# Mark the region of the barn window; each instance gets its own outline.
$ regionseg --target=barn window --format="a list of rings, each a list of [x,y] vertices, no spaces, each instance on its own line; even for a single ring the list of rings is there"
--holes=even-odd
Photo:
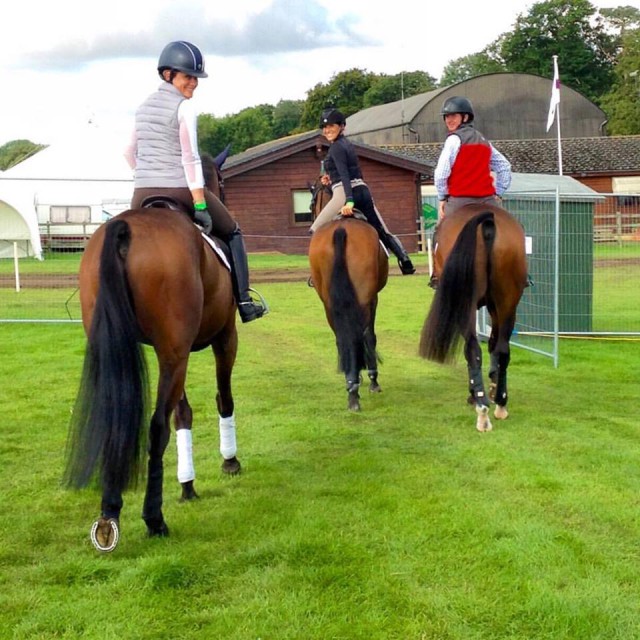
[[[294,224],[309,225],[312,221],[312,214],[310,209],[311,201],[311,194],[308,188],[303,190],[296,190],[292,191],[293,217]]]
[[[56,224],[73,223],[78,224],[90,222],[90,207],[86,206],[50,206],[50,222]]]

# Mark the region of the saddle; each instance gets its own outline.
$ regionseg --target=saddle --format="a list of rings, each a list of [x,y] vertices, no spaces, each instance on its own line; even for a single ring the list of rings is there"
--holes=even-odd
[[[141,208],[165,208],[182,212],[189,216],[193,221],[193,214],[179,201],[169,196],[161,195],[152,195],[146,197],[141,204]]]
[[[353,215],[349,216],[345,216],[341,213],[338,213],[334,219],[335,220],[347,219],[352,218],[364,221],[364,222],[368,222],[366,216],[360,211],[354,208]]]

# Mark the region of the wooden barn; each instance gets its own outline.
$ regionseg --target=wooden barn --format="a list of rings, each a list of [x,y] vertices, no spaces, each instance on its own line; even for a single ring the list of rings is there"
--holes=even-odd
[[[242,228],[248,252],[278,251],[289,254],[303,254],[307,252],[309,239],[311,193],[310,188],[319,175],[322,162],[330,145],[317,129],[263,144],[228,158],[223,167],[225,203]],[[418,250],[417,223],[422,207],[420,186],[433,173],[433,163],[390,151],[355,142],[364,178],[369,185],[378,208],[391,231],[400,237],[409,252]]]

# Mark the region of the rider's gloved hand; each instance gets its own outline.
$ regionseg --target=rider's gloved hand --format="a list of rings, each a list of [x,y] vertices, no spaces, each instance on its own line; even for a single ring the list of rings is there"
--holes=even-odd
[[[210,214],[206,208],[202,209],[194,209],[194,218],[196,222],[202,227],[204,231],[207,235],[211,233],[212,227],[212,219]]]

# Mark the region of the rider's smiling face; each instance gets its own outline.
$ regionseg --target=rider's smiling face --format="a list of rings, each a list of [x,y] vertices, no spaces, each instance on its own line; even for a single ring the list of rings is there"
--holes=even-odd
[[[198,78],[180,71],[177,71],[174,76],[171,82],[186,99],[190,99],[198,85]],[[167,70],[165,73],[169,74],[171,72]],[[169,78],[165,75],[165,79]]]
[[[454,131],[462,124],[463,120],[463,115],[460,113],[453,113],[449,114],[445,114],[444,119],[445,125],[448,131]]]
[[[337,124],[324,124],[322,131],[324,136],[332,143],[340,134],[344,126]]]

